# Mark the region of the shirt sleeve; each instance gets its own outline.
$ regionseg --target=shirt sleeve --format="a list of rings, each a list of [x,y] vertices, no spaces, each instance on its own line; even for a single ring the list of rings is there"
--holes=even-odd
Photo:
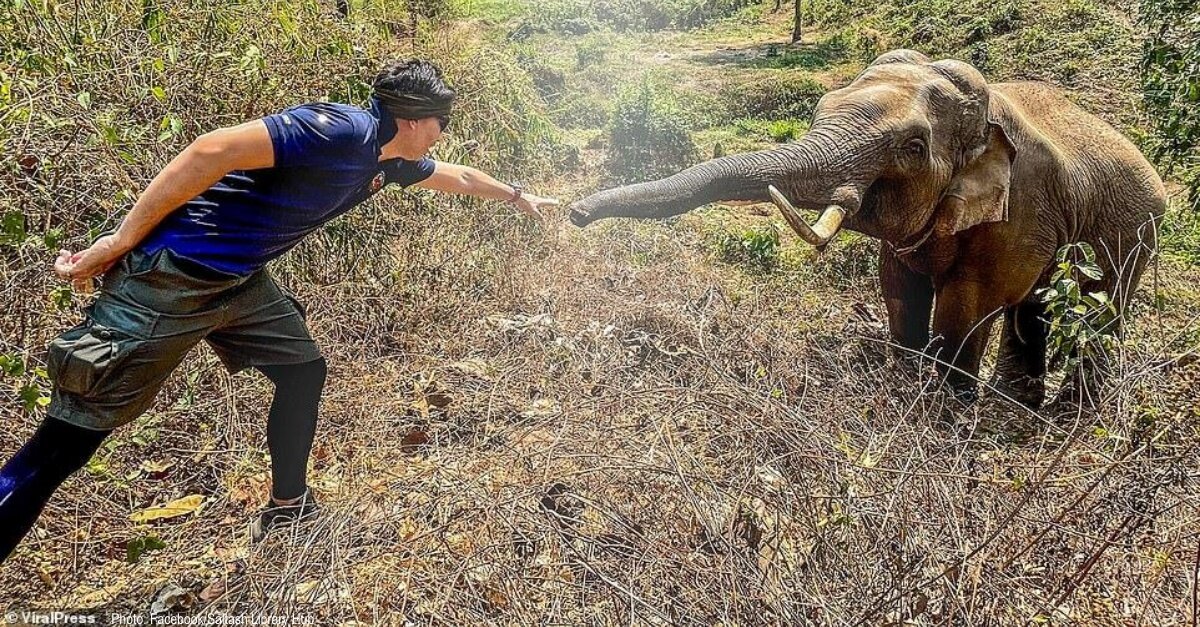
[[[342,163],[369,145],[372,138],[368,129],[351,114],[327,103],[312,103],[294,107],[263,118],[272,141],[276,167],[318,167]]]
[[[415,161],[400,160],[391,168],[389,182],[398,184],[403,187],[407,187],[425,180],[435,172],[435,161],[427,156]]]

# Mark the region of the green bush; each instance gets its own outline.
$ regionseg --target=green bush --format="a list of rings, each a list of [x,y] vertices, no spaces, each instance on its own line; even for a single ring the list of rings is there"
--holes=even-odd
[[[635,31],[654,31],[672,28],[684,29],[698,27],[714,20],[729,16],[740,9],[753,4],[757,0],[595,0],[585,3],[574,0],[547,0],[536,5],[528,19],[542,28],[560,33],[577,35],[596,30],[607,29],[626,32]]]
[[[648,82],[643,82],[637,87],[622,94],[618,100],[608,131],[609,150],[607,167],[614,180],[623,183],[654,179],[674,173],[695,163],[698,158],[698,151],[689,133],[687,115],[671,93]]]
[[[1200,7],[1192,0],[1141,0],[1141,22],[1149,33],[1143,44],[1142,62],[1144,102],[1150,114],[1154,133],[1150,153],[1169,171],[1175,171],[1189,190],[1189,203],[1193,210],[1200,211]]]
[[[794,119],[766,120],[751,118],[742,118],[735,121],[733,125],[739,136],[747,137],[762,141],[770,141],[778,143],[782,143],[796,140],[805,133],[809,126],[805,121]]]
[[[1097,362],[1116,345],[1117,308],[1106,292],[1084,292],[1080,283],[1102,280],[1102,269],[1096,263],[1095,250],[1086,242],[1064,245],[1057,253],[1057,265],[1049,287],[1039,289],[1038,294],[1047,307],[1047,317],[1050,324],[1048,343],[1051,363],[1056,366],[1065,363],[1070,369],[1082,362]]]
[[[795,73],[781,72],[766,79],[725,87],[720,93],[721,107],[730,120],[741,118],[790,119],[806,120],[811,118],[817,103],[827,90],[824,86],[809,77]]]
[[[891,47],[911,47],[935,57],[952,57],[969,61],[994,80],[1035,79],[1084,86],[1090,81],[1103,81],[1107,89],[1119,93],[1133,93],[1136,73],[1132,63],[1134,34],[1129,24],[1115,12],[1093,0],[964,0],[958,3],[947,0],[881,0],[875,4],[849,0],[813,0],[805,9],[815,27],[832,30],[842,39],[849,53],[869,61],[883,40]],[[1110,102],[1112,110],[1129,110],[1129,103]]]
[[[771,223],[741,229],[725,230],[713,235],[713,244],[721,260],[728,263],[748,265],[753,270],[767,272],[779,266],[780,231]]]

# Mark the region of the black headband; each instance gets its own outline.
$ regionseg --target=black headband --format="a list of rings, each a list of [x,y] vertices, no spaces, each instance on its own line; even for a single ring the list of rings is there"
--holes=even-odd
[[[390,114],[397,118],[413,120],[439,116],[447,116],[451,113],[453,98],[447,99],[436,99],[428,96],[408,93],[397,93],[378,90],[374,90],[374,96],[379,99]]]

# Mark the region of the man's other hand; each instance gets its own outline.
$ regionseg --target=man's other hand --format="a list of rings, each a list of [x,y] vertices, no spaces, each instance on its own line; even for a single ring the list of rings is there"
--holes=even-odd
[[[75,290],[86,293],[90,290],[93,278],[102,274],[118,261],[127,251],[119,245],[116,235],[107,235],[98,239],[88,248],[77,253],[72,253],[67,250],[60,250],[58,256],[53,265],[54,272],[60,278],[71,282]]]

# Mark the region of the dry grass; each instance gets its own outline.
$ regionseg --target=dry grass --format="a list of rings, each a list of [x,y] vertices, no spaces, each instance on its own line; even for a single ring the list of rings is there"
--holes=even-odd
[[[171,379],[154,410],[112,438],[91,471],[67,482],[18,553],[0,569],[0,609],[34,606],[113,608],[144,612],[168,585],[177,587],[177,612],[317,615],[321,624],[804,624],[1017,624],[1045,617],[1057,624],[1181,624],[1195,617],[1200,518],[1197,513],[1198,421],[1196,266],[1164,261],[1158,272],[1159,307],[1144,295],[1118,361],[1121,373],[1098,412],[1053,419],[1024,412],[995,397],[964,408],[939,392],[927,366],[913,372],[889,358],[881,301],[870,269],[876,244],[860,238],[841,242],[819,260],[786,237],[783,268],[765,275],[718,263],[704,244],[708,216],[690,215],[671,224],[604,223],[580,232],[558,217],[538,228],[495,206],[428,194],[396,193],[350,216],[291,254],[274,272],[308,304],[311,325],[332,366],[312,463],[312,483],[326,514],[296,531],[250,546],[244,526],[266,497],[269,467],[263,442],[269,383],[255,375],[226,376],[208,349],[198,350]],[[48,251],[28,245],[5,248],[0,279],[13,298],[0,324],[0,352],[23,352],[36,362],[47,341],[78,315],[49,305]],[[53,186],[8,195],[83,243],[82,221],[61,221],[51,201],[77,190],[71,209],[98,199],[116,168],[74,143]],[[198,514],[144,526],[129,522],[129,513],[191,493],[206,497]],[[0,452],[15,450],[38,422],[5,389]],[[592,186],[600,174],[588,168],[566,177],[545,176],[537,187],[571,199]],[[126,563],[126,542],[151,532],[167,547]],[[58,145],[41,129],[22,147]],[[174,462],[163,473],[141,470],[143,460]]]

